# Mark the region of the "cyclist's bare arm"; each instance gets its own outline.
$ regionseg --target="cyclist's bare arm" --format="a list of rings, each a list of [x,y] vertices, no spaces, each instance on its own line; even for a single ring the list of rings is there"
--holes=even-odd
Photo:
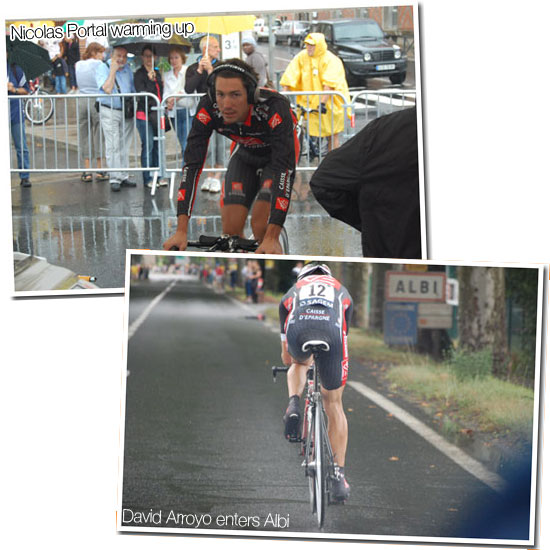
[[[178,217],[178,222],[176,232],[167,240],[163,244],[163,250],[169,250],[174,247],[177,247],[178,250],[182,251],[186,249],[188,240],[187,237],[188,230],[189,216],[181,213]]]

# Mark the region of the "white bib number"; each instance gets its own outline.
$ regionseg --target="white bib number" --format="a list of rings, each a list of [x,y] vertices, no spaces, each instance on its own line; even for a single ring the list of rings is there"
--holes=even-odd
[[[299,297],[300,302],[305,301],[310,303],[315,302],[329,302],[332,304],[334,301],[334,287],[321,282],[313,282],[300,288]]]

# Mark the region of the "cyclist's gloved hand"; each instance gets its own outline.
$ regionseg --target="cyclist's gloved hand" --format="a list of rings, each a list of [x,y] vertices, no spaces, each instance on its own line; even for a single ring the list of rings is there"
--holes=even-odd
[[[322,114],[326,114],[327,112],[326,104],[325,103],[321,103],[320,106],[320,111]]]

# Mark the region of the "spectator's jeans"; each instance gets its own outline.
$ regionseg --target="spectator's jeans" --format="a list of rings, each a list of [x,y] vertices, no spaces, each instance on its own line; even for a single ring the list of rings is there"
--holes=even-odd
[[[141,141],[141,164],[142,168],[147,167],[159,167],[158,152],[158,143],[154,138],[154,132],[152,123],[146,120],[136,119],[136,123]],[[143,171],[143,184],[145,185],[153,179],[151,173],[148,171]]]
[[[192,120],[191,119],[188,109],[177,109],[175,118],[171,118],[171,122],[173,127],[175,126],[177,137],[181,147],[182,161],[187,141],[187,136],[189,132]]]
[[[121,182],[128,179],[128,172],[126,171],[129,166],[129,156],[128,152],[133,132],[134,119],[125,119],[121,110],[111,109],[102,105],[100,108],[100,117],[105,143],[105,155],[108,169],[119,168],[121,171],[109,172],[109,179],[110,183],[117,182]]]
[[[67,92],[67,83],[65,75],[61,76],[55,76],[55,87],[56,93],[61,94],[66,94]]]
[[[71,88],[76,88],[77,86],[76,76],[75,65],[68,65],[69,77]]]
[[[21,122],[17,121],[15,122],[11,122],[11,134],[17,157],[17,164],[19,169],[27,169],[30,167],[29,158],[29,153],[26,140],[25,125],[24,121]],[[29,172],[20,172],[19,174],[21,179],[29,178]]]

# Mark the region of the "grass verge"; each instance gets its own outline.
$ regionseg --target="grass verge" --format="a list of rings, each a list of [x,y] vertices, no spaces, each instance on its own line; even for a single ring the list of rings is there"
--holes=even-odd
[[[409,351],[391,348],[385,345],[380,334],[367,334],[359,329],[351,329],[349,343],[350,358],[365,362],[384,363],[389,367],[378,373],[390,386],[391,391],[399,392],[401,396],[422,406],[427,413],[439,418],[442,431],[450,435],[473,430],[496,436],[509,436],[530,441],[532,436],[534,404],[534,393],[531,389],[498,379],[490,375],[466,377],[457,376],[456,368],[451,365],[438,363],[426,356]]]
[[[436,419],[443,434],[452,437],[462,434],[476,432],[490,435],[497,438],[509,436],[513,439],[530,441],[532,436],[534,407],[534,393],[531,389],[498,379],[492,376],[463,378],[456,375],[452,366],[436,362],[429,357],[415,352],[386,346],[380,333],[366,332],[362,329],[350,328],[349,353],[352,360],[365,363],[385,364],[387,368],[376,371],[390,388],[404,399],[421,406],[425,412]],[[263,310],[268,320],[278,324],[278,303]],[[244,291],[237,289],[233,295],[238,299],[245,299]]]

